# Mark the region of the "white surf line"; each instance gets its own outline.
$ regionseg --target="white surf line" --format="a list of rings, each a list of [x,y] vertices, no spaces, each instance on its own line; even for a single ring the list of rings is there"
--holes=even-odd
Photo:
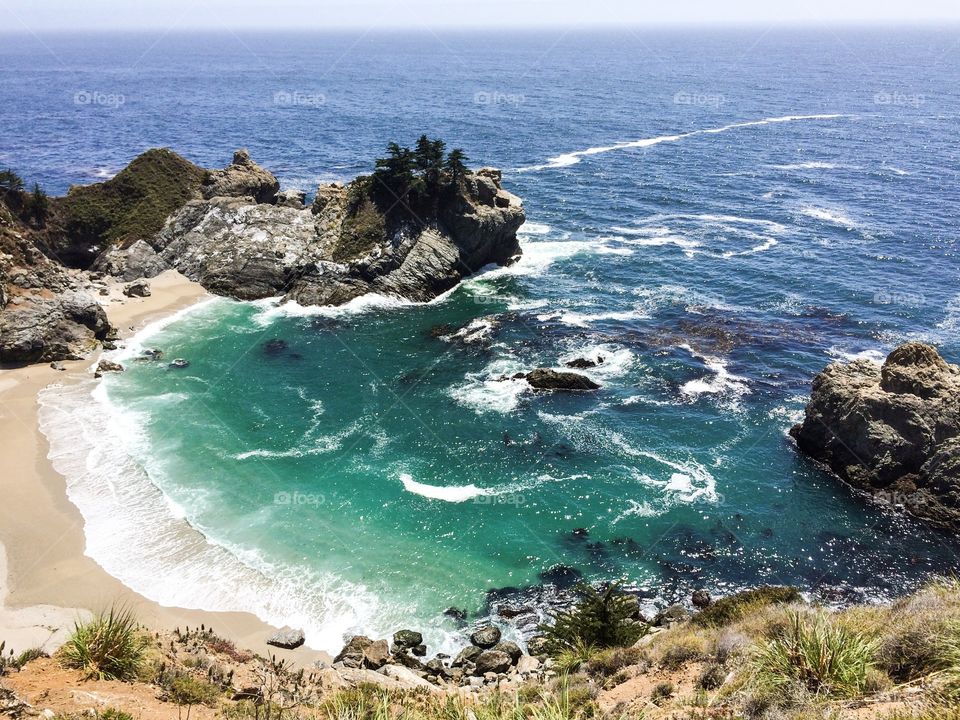
[[[674,142],[691,137],[706,134],[716,134],[738,129],[805,120],[825,120],[856,117],[848,114],[816,114],[812,115],[793,115],[736,123],[716,128],[703,129],[672,135],[666,135],[621,143],[563,154],[550,159],[546,164],[518,168],[516,172],[530,172],[571,166],[579,163],[581,158],[625,149],[649,147],[668,142]]]

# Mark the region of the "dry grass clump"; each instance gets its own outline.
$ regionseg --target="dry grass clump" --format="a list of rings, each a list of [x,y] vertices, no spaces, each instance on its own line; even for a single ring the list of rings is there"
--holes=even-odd
[[[654,644],[654,656],[657,663],[662,667],[669,670],[676,670],[691,662],[703,660],[709,656],[708,648],[711,646],[709,634],[688,626],[667,631],[657,638]]]
[[[798,590],[792,587],[768,586],[738,593],[720,599],[693,617],[691,622],[698,627],[721,627],[729,625],[757,612],[761,608],[772,605],[781,605],[800,602],[802,598]]]

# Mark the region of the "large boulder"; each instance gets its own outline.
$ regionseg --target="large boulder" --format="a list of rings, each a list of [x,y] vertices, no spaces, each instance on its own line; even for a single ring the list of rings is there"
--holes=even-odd
[[[507,653],[497,650],[484,650],[476,660],[476,666],[474,672],[475,676],[482,676],[489,672],[496,673],[504,673],[509,671],[513,664],[511,657]]]
[[[304,631],[288,627],[284,627],[269,637],[266,641],[268,645],[285,649],[295,649],[301,647],[305,641]]]
[[[487,625],[476,630],[470,637],[471,643],[475,646],[484,650],[490,649],[497,645],[501,639],[501,631],[496,627],[492,625]]]
[[[104,309],[92,296],[82,291],[69,290],[51,297],[34,294],[19,296],[0,312],[0,363],[11,365],[81,359],[96,349],[98,340],[105,340],[110,328]]]
[[[373,644],[373,640],[365,636],[352,636],[334,659],[334,663],[341,663],[345,666],[351,668],[359,668],[363,666],[364,662],[364,652],[366,648]]]
[[[169,264],[161,258],[150,244],[143,240],[138,240],[127,247],[110,248],[99,256],[95,262],[92,269],[114,276],[124,281],[128,282],[143,278],[152,278],[171,268]]]
[[[599,389],[600,385],[584,375],[576,373],[541,368],[526,374],[526,380],[534,389],[554,391],[590,391]]]
[[[205,178],[201,191],[204,198],[209,200],[215,197],[249,197],[258,203],[274,203],[281,187],[276,177],[253,161],[246,149],[235,151],[232,163],[222,170],[210,171]]]
[[[402,650],[406,650],[415,648],[423,643],[423,637],[421,633],[410,630],[401,630],[394,633],[393,638],[393,642],[395,647]]]
[[[800,450],[825,465],[850,485],[866,491],[882,502],[905,508],[909,512],[937,526],[957,530],[960,523],[960,367],[947,363],[931,345],[910,342],[893,350],[883,364],[867,360],[831,364],[815,378],[804,421],[790,430]]]

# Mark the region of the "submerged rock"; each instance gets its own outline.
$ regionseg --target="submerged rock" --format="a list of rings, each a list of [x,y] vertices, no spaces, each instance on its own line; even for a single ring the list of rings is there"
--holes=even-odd
[[[574,369],[587,369],[596,367],[604,362],[603,356],[598,356],[596,361],[580,357],[565,363],[565,366]]]
[[[184,369],[190,366],[190,362],[188,360],[181,358],[176,358],[168,365],[172,368],[177,369]]]
[[[539,390],[564,391],[590,391],[599,389],[601,386],[586,376],[577,373],[558,371],[540,368],[529,373],[524,377],[532,387]]]
[[[948,364],[931,345],[907,342],[890,353],[883,365],[867,360],[831,364],[815,378],[804,421],[790,430],[800,450],[828,467],[848,484],[871,493],[879,501],[899,507],[936,526],[960,530],[960,366]]]

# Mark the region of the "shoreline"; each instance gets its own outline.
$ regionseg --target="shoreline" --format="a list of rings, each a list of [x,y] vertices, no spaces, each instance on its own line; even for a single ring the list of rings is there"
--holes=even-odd
[[[305,667],[318,660],[329,661],[329,655],[305,646],[291,652],[266,645],[266,640],[276,629],[251,614],[165,607],[129,589],[85,554],[84,518],[67,497],[66,482],[48,459],[49,445],[38,424],[38,394],[52,383],[72,384],[89,378],[89,369],[100,359],[100,351],[85,360],[64,362],[65,371],[54,370],[47,363],[0,371],[0,430],[12,450],[6,454],[1,490],[5,500],[0,516],[0,638],[17,652],[39,646],[51,650],[63,643],[78,618],[120,602],[132,608],[141,623],[152,630],[205,626],[240,646],[262,654],[274,654]],[[152,295],[146,298],[126,298],[121,294],[122,283],[113,283],[103,306],[123,341],[147,325],[212,297],[198,284],[171,270],[150,280]]]

